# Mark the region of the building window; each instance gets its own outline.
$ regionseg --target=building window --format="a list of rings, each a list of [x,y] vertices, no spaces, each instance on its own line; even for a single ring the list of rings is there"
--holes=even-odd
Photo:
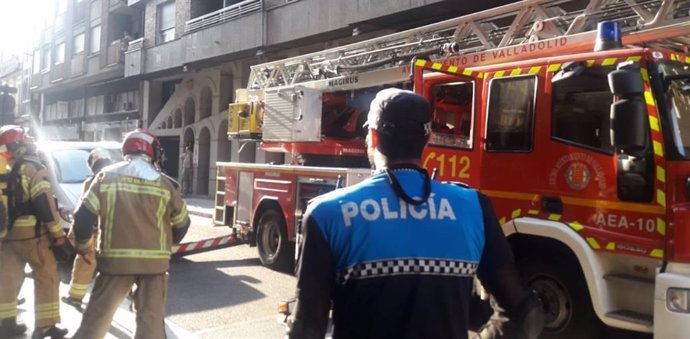
[[[55,22],[54,26],[56,31],[61,31],[64,29],[65,25],[65,14],[67,10],[67,1],[65,0],[58,0],[57,3],[57,13],[55,17]]]
[[[54,61],[56,65],[64,63],[65,59],[65,43],[63,42],[56,45],[55,52],[55,59]]]
[[[84,0],[74,0],[73,13],[73,21],[76,22],[83,21],[85,17],[86,8],[86,4]]]
[[[607,74],[615,68],[612,67],[583,67],[582,72],[573,76],[567,77],[554,81],[552,85],[553,90],[552,127],[552,135],[555,139],[585,147],[612,153],[613,149],[610,138],[610,106],[613,102],[613,96],[609,90]]]
[[[33,56],[33,72],[34,74],[38,73],[41,69],[41,54],[40,50],[35,50]]]
[[[158,11],[158,23],[159,31],[158,42],[161,43],[167,42],[175,39],[175,2],[170,2],[159,6]]]
[[[433,113],[432,132],[428,143],[436,145],[456,147],[468,149],[472,148],[472,140],[473,102],[474,84],[471,82],[453,82],[433,85],[431,89],[431,99],[433,107]]]
[[[531,75],[526,77],[496,78],[491,81],[489,97],[487,129],[486,136],[486,149],[490,151],[515,152],[524,152],[532,150],[532,146],[535,105],[536,77]]]
[[[77,35],[76,35],[73,40],[73,54],[83,53],[84,49],[84,35],[85,34],[81,33]]]
[[[101,17],[101,0],[96,0],[91,2],[90,11],[90,20],[93,20]]]
[[[42,71],[46,71],[50,69],[51,61],[52,57],[51,54],[51,48],[44,48],[42,54],[43,58],[41,68]]]
[[[101,27],[100,25],[91,28],[90,37],[89,53],[94,54],[92,53],[97,53],[100,51],[101,35]]]

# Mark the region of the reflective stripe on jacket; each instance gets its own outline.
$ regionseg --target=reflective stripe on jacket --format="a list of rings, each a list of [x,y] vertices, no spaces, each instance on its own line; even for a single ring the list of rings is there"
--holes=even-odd
[[[31,162],[28,161],[23,163],[19,169],[22,203],[32,203],[35,214],[31,215],[21,215],[17,217],[7,235],[7,240],[16,240],[27,239],[36,237],[36,229],[37,215],[43,215],[50,216],[43,221],[39,229],[39,235],[48,231],[53,238],[64,236],[56,206],[51,185],[48,176],[48,171],[44,168],[38,168]],[[42,204],[34,203],[42,200]]]
[[[97,215],[99,220],[100,238],[97,254],[99,262],[99,271],[112,274],[149,274],[162,273],[168,271],[172,240],[172,228],[184,226],[188,216],[186,205],[179,192],[169,180],[163,176],[150,180],[124,175],[109,167],[98,174],[84,197],[83,204],[92,212]]]

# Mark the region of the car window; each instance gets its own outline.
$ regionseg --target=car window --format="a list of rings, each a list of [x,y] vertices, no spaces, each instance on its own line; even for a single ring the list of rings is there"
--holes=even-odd
[[[51,152],[51,155],[55,164],[56,175],[61,183],[82,183],[91,173],[87,163],[89,152],[85,150],[75,149],[68,149],[66,150],[55,150]]]

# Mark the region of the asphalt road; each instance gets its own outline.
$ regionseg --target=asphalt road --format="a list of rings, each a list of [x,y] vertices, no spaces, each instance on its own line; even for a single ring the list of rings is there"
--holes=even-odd
[[[277,307],[279,302],[290,297],[294,292],[295,278],[291,275],[262,268],[255,249],[243,244],[239,246],[196,254],[173,260],[170,271],[166,326],[168,339],[223,338],[282,338],[285,331],[283,325],[277,321]],[[132,339],[135,326],[134,315],[130,310],[130,302],[124,301],[116,314],[106,339]],[[213,228],[209,219],[192,216],[192,225],[183,242],[200,240],[228,234],[228,228]],[[18,308],[19,315],[29,328],[33,328],[33,281],[27,267],[27,275],[19,296],[26,298],[26,302]],[[62,303],[61,308],[62,325],[73,334],[79,326],[83,309],[77,309]],[[71,267],[61,266],[61,296],[67,295]],[[25,336],[20,336],[15,339],[30,338],[30,329]]]
[[[170,321],[201,338],[282,338],[285,329],[277,320],[277,307],[279,302],[293,296],[296,279],[291,275],[270,270],[261,266],[256,249],[245,245],[238,246],[201,253],[174,260],[170,272],[170,282],[167,312]],[[215,237],[227,234],[227,229],[209,227],[210,220],[193,216],[194,223],[184,242]]]
[[[245,245],[191,255],[173,260],[170,272],[166,325],[169,339],[220,338],[283,338],[284,328],[277,320],[277,306],[279,302],[293,296],[296,279],[291,275],[270,270],[261,266],[256,250]],[[129,302],[124,301],[114,319],[107,339],[129,339],[133,337],[134,317],[130,310]],[[227,228],[213,228],[209,219],[192,215],[192,226],[184,242],[196,241],[229,234]],[[19,313],[29,327],[33,328],[33,281],[28,273],[20,295],[28,301],[19,307]],[[62,323],[73,333],[78,328],[82,311],[61,303]],[[650,335],[634,334],[625,332],[611,331],[606,337],[610,339],[651,339]],[[61,295],[67,295],[70,267],[61,267]],[[25,337],[16,338],[29,338],[30,333]]]

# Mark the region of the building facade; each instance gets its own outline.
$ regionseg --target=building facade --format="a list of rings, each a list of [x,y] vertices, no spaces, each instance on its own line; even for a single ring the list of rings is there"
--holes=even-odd
[[[246,86],[251,65],[299,55],[346,44],[496,6],[510,1],[487,1],[470,3],[458,0],[360,0],[356,1],[324,0],[56,0],[63,4],[57,6],[55,21],[46,31],[34,53],[34,76],[31,82],[41,99],[41,118],[44,126],[65,132],[72,128],[77,138],[85,140],[119,139],[122,132],[137,126],[147,127],[160,137],[167,157],[163,169],[175,178],[180,172],[179,156],[186,145],[192,147],[194,155],[193,192],[204,195],[214,192],[216,161],[271,162],[281,163],[289,160],[282,155],[262,152],[256,143],[230,142],[227,137],[227,107],[234,99],[235,90]]]
[[[40,118],[44,137],[65,140],[120,140],[123,132],[141,125],[141,92],[138,80],[124,78],[124,53],[129,41],[141,36],[143,29],[143,13],[140,9],[129,7],[125,1],[103,0],[55,0],[55,5],[34,48],[32,65],[31,88],[40,103]]]

